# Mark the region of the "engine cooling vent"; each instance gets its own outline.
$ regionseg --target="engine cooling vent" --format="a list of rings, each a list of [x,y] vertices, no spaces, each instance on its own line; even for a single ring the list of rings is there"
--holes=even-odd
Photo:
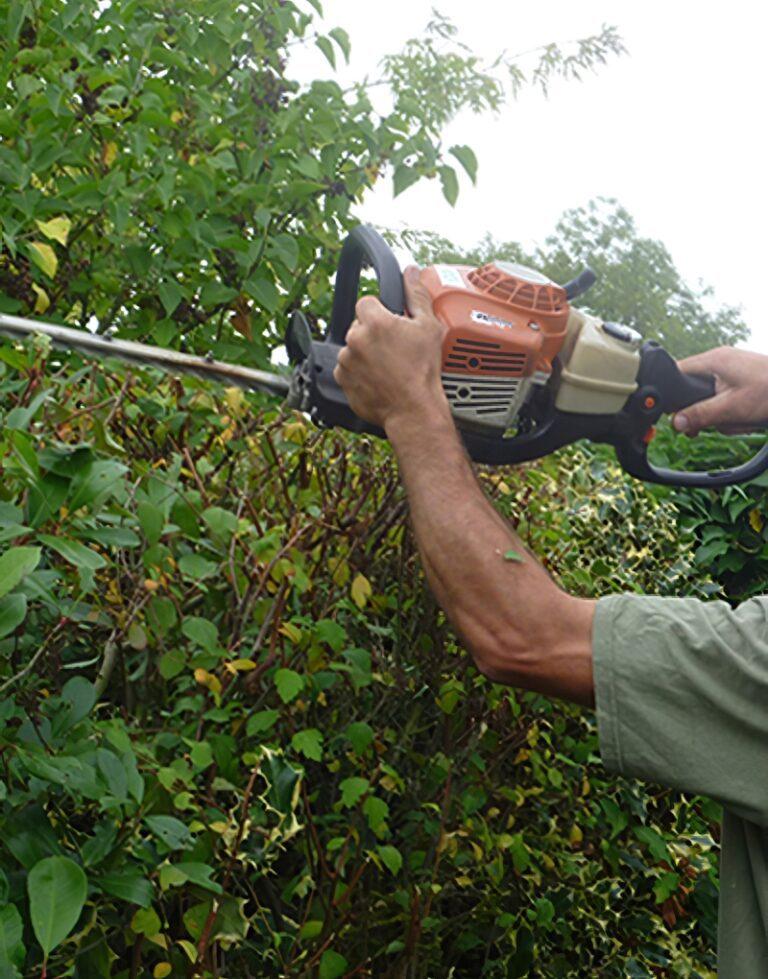
[[[554,284],[535,284],[509,275],[491,263],[470,271],[467,277],[475,288],[512,306],[544,314],[558,314],[566,311],[567,299],[564,289]]]
[[[445,372],[442,376],[442,383],[453,414],[457,421],[471,426],[504,430],[510,426],[514,420],[530,383],[529,378],[489,377]]]
[[[504,350],[499,343],[458,338],[452,345],[445,359],[445,366],[448,370],[505,376],[520,376],[524,373],[527,359],[526,353]]]

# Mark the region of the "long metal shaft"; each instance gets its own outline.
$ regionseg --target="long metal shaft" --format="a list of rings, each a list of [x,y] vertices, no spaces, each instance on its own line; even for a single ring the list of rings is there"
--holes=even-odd
[[[111,357],[121,360],[159,368],[175,374],[191,374],[229,386],[235,386],[248,390],[255,390],[285,397],[289,391],[290,379],[285,376],[216,360],[212,358],[191,355],[174,350],[95,334],[86,331],[0,313],[0,333],[17,340],[37,334],[48,336],[56,347],[73,350],[102,359]]]

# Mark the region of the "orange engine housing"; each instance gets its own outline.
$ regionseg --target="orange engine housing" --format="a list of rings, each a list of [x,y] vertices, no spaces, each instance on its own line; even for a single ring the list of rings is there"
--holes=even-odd
[[[431,295],[434,312],[447,328],[442,351],[442,383],[455,419],[461,426],[503,432],[513,425],[534,384],[545,384],[552,372],[552,363],[564,343],[569,315],[569,306],[565,290],[537,272],[511,263],[495,261],[480,267],[437,265],[423,269],[421,280]]]
[[[565,290],[536,272],[510,263],[496,261],[480,267],[437,265],[423,269],[421,280],[431,294],[435,314],[448,329],[443,344],[443,371],[455,374],[525,377],[551,372],[553,360],[560,350],[565,339],[569,308]]]

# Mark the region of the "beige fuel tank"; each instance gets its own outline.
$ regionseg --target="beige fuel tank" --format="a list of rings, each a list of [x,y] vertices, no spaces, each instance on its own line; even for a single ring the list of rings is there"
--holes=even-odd
[[[636,377],[639,370],[641,337],[635,330],[616,324],[608,323],[577,310],[571,310],[567,331],[567,337],[561,355],[563,366],[556,404],[557,409],[566,412],[597,414],[615,413],[621,409],[629,396],[637,389]]]

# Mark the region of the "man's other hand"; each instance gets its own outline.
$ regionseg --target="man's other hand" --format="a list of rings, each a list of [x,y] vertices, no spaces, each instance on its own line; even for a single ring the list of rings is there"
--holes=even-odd
[[[674,415],[673,424],[675,429],[693,437],[706,427],[713,427],[726,434],[742,434],[768,426],[768,356],[729,347],[720,347],[687,358],[679,362],[680,369],[687,373],[714,375],[717,394],[713,397],[690,406]]]
[[[385,429],[404,420],[416,424],[434,416],[450,418],[450,412],[441,382],[442,343],[446,327],[434,316],[430,295],[420,281],[420,271],[416,266],[405,269],[406,303],[411,316],[398,316],[389,311],[373,296],[362,297],[357,303],[355,320],[347,333],[346,346],[340,351],[334,377],[345,393],[354,412],[363,419]]]

